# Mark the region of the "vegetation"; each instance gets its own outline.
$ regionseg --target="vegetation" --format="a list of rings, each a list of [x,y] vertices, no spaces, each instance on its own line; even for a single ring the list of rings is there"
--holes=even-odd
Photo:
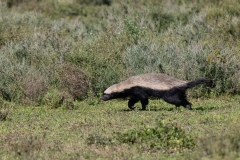
[[[126,102],[118,101],[101,102],[93,105],[89,105],[87,100],[75,102],[72,109],[65,106],[57,108],[53,108],[47,104],[40,107],[22,107],[16,104],[8,105],[10,111],[5,120],[0,120],[0,151],[1,159],[107,159],[238,159],[240,155],[239,117],[240,111],[239,105],[240,99],[239,95],[232,97],[221,97],[213,99],[193,99],[194,109],[190,111],[183,108],[177,109],[173,106],[159,100],[152,101],[148,111],[141,111],[140,103],[134,111],[127,110]]]
[[[165,0],[69,0],[1,0],[0,5],[0,139],[1,144],[0,153],[2,159],[94,159],[98,158],[145,159],[167,158],[180,159],[234,159],[239,158],[239,143],[240,139],[238,135],[239,119],[240,67],[239,63],[240,59],[240,0],[177,0],[173,1]],[[99,100],[99,96],[107,87],[132,75],[151,72],[164,73],[185,80],[192,80],[199,77],[204,77],[214,80],[215,88],[200,87],[188,91],[189,97],[193,98],[193,111],[179,110],[161,101],[155,100],[150,103],[148,112],[132,111],[124,110],[126,106],[125,102],[116,101],[104,103]],[[203,99],[208,96],[209,100]]]
[[[187,135],[184,130],[183,130],[176,126],[172,124],[165,124],[165,120],[162,120],[157,122],[157,126],[153,128],[144,126],[144,127],[132,130],[130,130],[125,133],[118,133],[118,139],[120,142],[132,144],[139,144],[141,148],[149,150],[163,150],[161,151],[166,152],[170,153],[175,151],[182,152],[186,149],[192,149],[195,147],[194,140],[192,137]]]

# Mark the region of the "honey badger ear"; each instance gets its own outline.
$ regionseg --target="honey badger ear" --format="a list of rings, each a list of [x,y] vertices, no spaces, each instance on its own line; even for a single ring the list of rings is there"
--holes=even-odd
[[[105,101],[110,100],[114,97],[110,94],[106,94],[104,93],[101,97],[101,99]]]

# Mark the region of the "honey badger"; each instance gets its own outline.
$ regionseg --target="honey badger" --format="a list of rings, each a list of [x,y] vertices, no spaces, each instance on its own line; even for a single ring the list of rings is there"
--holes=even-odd
[[[186,96],[186,90],[195,86],[202,83],[209,83],[212,81],[204,78],[199,78],[195,80],[189,82],[178,79],[164,74],[148,73],[149,74],[144,74],[131,77],[119,83],[113,85],[106,89],[101,97],[101,99],[105,101],[113,99],[121,98],[125,98],[129,97],[128,106],[131,109],[135,109],[134,104],[140,101],[142,105],[142,110],[146,110],[146,106],[149,104],[148,98],[151,97],[161,98],[168,103],[172,104],[178,107],[182,106],[188,109],[192,109],[191,107],[191,103],[187,101]]]

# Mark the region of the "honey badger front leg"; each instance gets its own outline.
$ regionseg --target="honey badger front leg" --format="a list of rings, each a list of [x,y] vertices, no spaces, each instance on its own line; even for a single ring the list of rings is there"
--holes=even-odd
[[[128,106],[130,109],[134,109],[135,108],[134,104],[138,102],[139,100],[132,97],[131,97],[128,102]]]
[[[146,110],[146,106],[147,106],[149,102],[148,99],[148,94],[146,90],[144,88],[140,87],[136,87],[132,88],[130,93],[129,96],[130,97],[132,98],[129,101],[130,106],[132,104],[131,108],[132,106],[133,108],[133,106],[136,102],[140,101],[142,106],[142,110]]]
[[[133,109],[135,108],[134,105],[136,103],[139,101],[141,102],[142,106],[142,110],[146,110],[146,106],[147,106],[149,102],[148,99],[148,95],[144,92],[140,92],[137,90],[135,90],[131,96],[129,97],[131,97],[128,103],[128,107],[131,109]]]
[[[128,106],[130,109],[134,109],[137,108],[133,105],[139,101],[139,100],[134,98],[130,98],[130,100],[128,102]],[[148,98],[144,98],[146,99],[141,99],[140,101],[142,105],[142,110],[146,110],[146,106],[147,106],[149,102],[148,103]]]

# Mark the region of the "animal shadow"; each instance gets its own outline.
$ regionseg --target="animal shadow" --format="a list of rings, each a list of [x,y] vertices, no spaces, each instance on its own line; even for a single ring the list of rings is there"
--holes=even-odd
[[[152,111],[150,112],[165,111],[170,111],[177,110],[177,108],[173,107],[169,108],[168,106],[167,108],[161,107],[162,108],[156,107],[150,107],[145,110],[143,110],[139,107],[140,108],[136,107],[135,109],[131,109],[127,108],[123,109],[120,109],[121,112],[129,112],[134,111],[147,112]]]

